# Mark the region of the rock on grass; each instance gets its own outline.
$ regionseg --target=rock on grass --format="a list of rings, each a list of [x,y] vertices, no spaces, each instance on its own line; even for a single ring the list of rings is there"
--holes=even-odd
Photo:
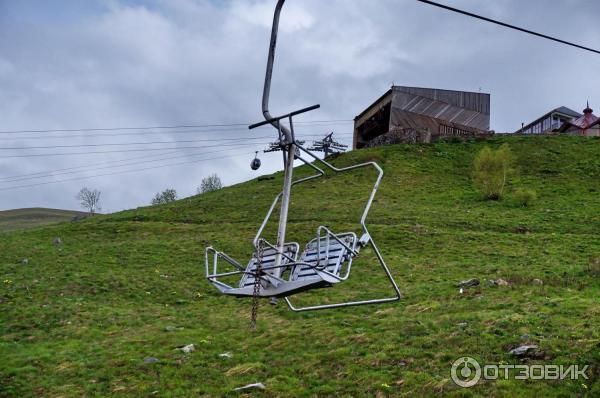
[[[542,351],[540,351],[538,346],[534,344],[528,344],[526,345],[522,345],[510,350],[509,353],[519,358],[523,359],[527,358],[536,359],[541,359],[545,357],[545,353]]]
[[[480,283],[479,279],[475,278],[471,278],[473,279],[464,280],[457,284],[457,287],[464,288],[466,288],[476,286],[480,284]]]

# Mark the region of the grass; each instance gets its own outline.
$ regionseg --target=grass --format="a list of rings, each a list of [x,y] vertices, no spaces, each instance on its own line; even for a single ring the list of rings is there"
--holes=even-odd
[[[42,208],[24,208],[19,209],[0,211],[0,232],[12,231],[15,230],[33,228],[45,225],[62,222],[69,221],[78,216],[82,217],[88,214],[77,211]]]
[[[597,232],[600,228],[600,159],[600,140],[577,137],[497,137],[485,142],[400,145],[351,152],[334,160],[338,166],[373,159],[381,164],[386,174],[367,223],[403,292],[405,298],[399,303],[298,314],[262,302],[256,332],[249,331],[250,301],[222,296],[203,279],[203,249],[210,244],[245,263],[251,254],[251,240],[281,182],[281,172],[273,180],[253,181],[161,206],[143,208],[0,236],[0,397],[161,396],[367,397],[460,396],[600,396],[600,281],[595,270],[600,251]],[[288,236],[304,245],[322,222],[336,231],[358,230],[357,222],[374,174],[366,170],[311,182],[294,188]],[[485,363],[521,363],[507,352],[522,343],[537,343],[548,357],[531,363],[590,364],[589,380],[542,381],[503,380],[483,382],[470,389],[457,388],[449,378],[452,361],[465,354]],[[516,156],[521,174],[511,182],[505,201],[484,201],[474,189],[470,176],[474,156],[485,144],[496,148],[508,142]],[[312,303],[391,294],[367,250],[355,262],[348,282],[297,297],[295,302]],[[510,195],[521,186],[536,190],[539,199],[530,207],[517,206]],[[241,394],[232,389],[253,382],[264,382],[267,390]],[[483,283],[460,294],[455,283],[475,276]],[[187,355],[175,348],[192,342],[197,349]],[[506,279],[510,286],[490,286],[485,280]],[[276,224],[267,227],[272,242]],[[62,245],[53,245],[54,236],[62,237]],[[147,357],[158,358],[156,364],[143,361]],[[298,176],[310,172],[300,167]],[[544,285],[531,283],[537,277]],[[228,351],[232,358],[218,356]]]

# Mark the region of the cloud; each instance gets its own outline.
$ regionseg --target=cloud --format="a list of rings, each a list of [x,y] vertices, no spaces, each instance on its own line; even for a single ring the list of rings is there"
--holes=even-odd
[[[0,130],[232,123],[259,121],[261,96],[274,1],[224,1],[195,0],[63,2],[57,3],[0,2],[0,106],[2,110]],[[351,119],[394,84],[490,92],[492,96],[492,129],[510,131],[556,106],[565,105],[580,111],[588,98],[592,105],[600,104],[598,68],[598,56],[450,13],[410,0],[368,0],[288,1],[283,9],[270,105],[273,115],[320,102],[322,108],[302,118],[308,120]],[[248,155],[191,164],[0,192],[0,209],[30,206],[77,207],[74,196],[83,184],[103,190],[104,209],[117,210],[147,204],[155,192],[174,186],[182,196],[192,194],[203,176],[217,172],[228,185],[256,176],[248,167],[253,151],[265,145],[244,145],[232,152]],[[600,13],[600,3],[572,0],[548,7],[543,0],[523,2],[508,0],[490,2],[459,0],[451,5],[591,46],[600,41],[600,30],[594,16]],[[170,147],[183,147],[174,140],[271,136],[273,130],[249,131],[242,127],[195,134],[177,134],[166,131],[150,136],[122,136],[27,140],[0,134],[0,147],[34,145],[120,143],[141,141],[174,141]],[[4,154],[53,152],[53,149],[32,151],[0,150],[0,177],[117,161],[143,155],[139,152],[28,158],[2,158]],[[329,126],[298,126],[300,134],[347,133],[352,131],[351,123]],[[192,154],[202,152],[213,158],[209,149],[181,151],[181,159],[119,168],[114,171],[199,159]],[[262,173],[280,168],[281,156],[264,154]],[[102,174],[104,170],[54,177],[59,179]],[[52,180],[45,178],[18,183],[25,184]],[[16,185],[0,182],[0,188]]]
[[[256,25],[263,28],[271,29],[274,11],[274,2],[265,0],[261,1],[251,1],[249,2],[237,1],[232,4],[230,15],[235,24],[239,23],[251,25]],[[316,20],[309,10],[299,2],[290,2],[285,6],[286,12],[281,18],[280,31],[287,33],[293,33],[302,30],[311,28]]]

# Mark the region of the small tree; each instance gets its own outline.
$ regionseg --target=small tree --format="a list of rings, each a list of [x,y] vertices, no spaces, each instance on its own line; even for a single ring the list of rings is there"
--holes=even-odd
[[[101,210],[99,205],[101,192],[97,189],[91,190],[86,187],[83,187],[76,196],[76,199],[80,201],[80,206],[88,210],[92,214],[96,213],[96,212]]]
[[[221,180],[217,174],[213,174],[209,176],[202,179],[200,187],[199,186],[196,193],[201,194],[217,190],[222,188],[222,184]]]
[[[486,199],[496,200],[501,199],[507,182],[514,173],[514,158],[508,144],[503,144],[500,148],[495,151],[486,146],[477,154],[474,163],[474,168],[473,177],[475,184],[483,193]]]
[[[159,193],[156,193],[154,197],[151,202],[152,205],[155,205],[169,203],[174,201],[177,200],[177,194],[175,189],[169,188]]]

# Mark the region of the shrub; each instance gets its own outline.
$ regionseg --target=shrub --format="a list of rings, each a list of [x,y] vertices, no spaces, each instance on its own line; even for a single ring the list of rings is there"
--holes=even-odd
[[[202,179],[200,187],[197,188],[197,193],[202,194],[213,191],[218,190],[222,188],[222,183],[220,178],[217,174],[213,174],[209,176]]]
[[[514,196],[515,202],[520,206],[524,207],[528,207],[532,205],[537,199],[537,194],[535,190],[529,189],[519,188],[515,191]]]
[[[156,193],[154,197],[151,202],[152,205],[156,205],[169,203],[174,201],[177,200],[177,194],[175,189],[173,189],[169,188],[160,193]]]
[[[481,190],[486,199],[497,200],[501,199],[506,185],[509,179],[514,173],[514,158],[508,144],[503,144],[500,148],[495,151],[486,146],[475,156],[473,177],[475,185]]]

